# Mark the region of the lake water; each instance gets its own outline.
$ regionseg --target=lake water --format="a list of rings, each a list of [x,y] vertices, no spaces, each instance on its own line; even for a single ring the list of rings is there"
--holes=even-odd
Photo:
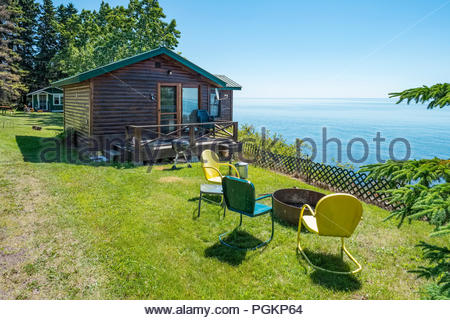
[[[252,124],[259,132],[263,126],[272,133],[279,133],[290,143],[294,143],[296,138],[311,138],[316,145],[317,154],[314,161],[329,163],[337,162],[339,155],[337,142],[330,142],[325,145],[324,140],[335,138],[341,140],[341,161],[345,163],[352,163],[356,168],[363,164],[373,163],[391,158],[402,159],[408,156],[408,143],[410,147],[410,158],[414,159],[439,157],[445,159],[450,158],[450,107],[439,109],[428,110],[425,105],[416,105],[396,104],[394,99],[373,99],[369,98],[347,99],[251,99],[237,98],[234,102],[234,119],[241,124]],[[377,158],[377,144],[374,140],[377,136],[377,131],[386,141],[379,141],[380,151]],[[326,127],[326,138],[322,133]],[[313,150],[305,151],[310,154]]]

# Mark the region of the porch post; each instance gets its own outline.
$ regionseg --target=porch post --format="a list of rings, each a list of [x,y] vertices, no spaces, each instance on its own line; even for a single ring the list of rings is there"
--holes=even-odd
[[[134,156],[134,162],[140,165],[143,164],[143,160],[141,144],[142,136],[142,132],[141,128],[136,128],[135,126],[134,131],[134,142],[135,144],[134,149],[134,153],[133,158]]]
[[[238,140],[238,122],[233,122],[233,138],[236,143]]]
[[[189,135],[190,145],[193,146],[195,145],[195,127],[191,125],[189,127]]]

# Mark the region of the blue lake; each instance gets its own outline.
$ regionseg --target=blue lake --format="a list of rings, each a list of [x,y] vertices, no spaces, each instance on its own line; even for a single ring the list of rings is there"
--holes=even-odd
[[[347,99],[252,99],[236,98],[234,102],[234,119],[241,124],[252,124],[259,132],[263,126],[272,133],[279,133],[290,143],[294,143],[296,138],[304,139],[309,138],[313,140],[316,145],[317,154],[314,161],[329,163],[337,162],[340,154],[342,163],[348,162],[357,167],[363,164],[374,163],[391,158],[402,159],[408,156],[408,143],[411,159],[430,158],[437,157],[445,159],[450,158],[450,108],[428,110],[425,105],[416,105],[396,104],[394,99],[375,99],[369,98]],[[326,128],[326,139],[338,138],[341,142],[341,150],[339,154],[337,142],[324,143],[323,129]],[[374,140],[378,131],[386,141],[379,141],[380,151],[377,158],[377,144]],[[312,150],[305,149],[306,153],[312,154]]]

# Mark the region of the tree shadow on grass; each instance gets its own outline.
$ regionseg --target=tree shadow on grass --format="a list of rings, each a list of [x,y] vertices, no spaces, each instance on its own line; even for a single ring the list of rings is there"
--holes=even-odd
[[[248,250],[240,250],[231,248],[224,245],[219,242],[213,245],[205,250],[205,257],[218,259],[220,261],[225,262],[233,266],[237,266],[241,264],[245,258]],[[262,242],[261,240],[244,231],[236,229],[225,237],[224,241],[228,243],[239,247],[243,247],[247,248],[254,247]]]
[[[62,134],[55,137],[47,138],[36,136],[16,136],[16,142],[22,155],[24,161],[34,163],[65,163],[77,165],[98,166],[108,166],[120,169],[134,168],[134,165],[127,163],[93,162],[89,160],[86,154],[85,157],[74,148],[67,148],[67,144]]]
[[[316,284],[334,290],[348,292],[357,290],[361,288],[361,283],[357,276],[350,274],[346,275],[336,274],[314,269],[310,276],[311,280]],[[340,255],[336,255],[313,252],[307,249],[303,251],[308,256],[312,263],[323,268],[336,271],[349,272],[354,265],[350,262],[341,260]],[[301,260],[303,264],[308,266],[308,268],[313,268],[307,264],[307,263],[302,255],[298,252],[298,259]]]
[[[54,140],[58,138],[45,138],[34,136],[16,136],[16,142],[22,154],[23,158],[25,162],[39,163],[42,162],[64,162],[63,159],[57,159],[57,155],[56,152],[48,154],[49,158],[45,159],[44,155],[45,150],[52,144],[54,144]]]
[[[63,117],[61,114],[57,113],[18,113],[11,117],[11,119],[17,118],[18,119],[22,119],[27,121],[26,125],[36,125],[45,127],[46,126],[58,126],[62,127],[63,125]]]

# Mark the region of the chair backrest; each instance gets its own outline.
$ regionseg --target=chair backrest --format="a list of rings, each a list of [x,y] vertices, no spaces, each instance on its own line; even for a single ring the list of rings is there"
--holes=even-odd
[[[202,168],[206,179],[208,180],[212,178],[219,177],[221,176],[218,170],[219,170],[219,158],[217,154],[211,150],[204,150],[201,155]],[[211,167],[216,168],[216,170],[209,168]]]
[[[201,110],[197,110],[197,119],[199,123],[201,123],[208,122],[210,117],[208,112],[207,110],[203,110],[199,109]]]
[[[230,176],[225,176],[222,180],[222,185],[224,197],[225,202],[229,210],[250,215],[253,215],[255,206],[255,187],[250,181]]]
[[[336,194],[328,195],[320,199],[316,206],[315,211],[316,218],[319,235],[327,236],[346,237],[350,237],[361,220],[363,208],[360,201],[354,196],[347,194]]]

